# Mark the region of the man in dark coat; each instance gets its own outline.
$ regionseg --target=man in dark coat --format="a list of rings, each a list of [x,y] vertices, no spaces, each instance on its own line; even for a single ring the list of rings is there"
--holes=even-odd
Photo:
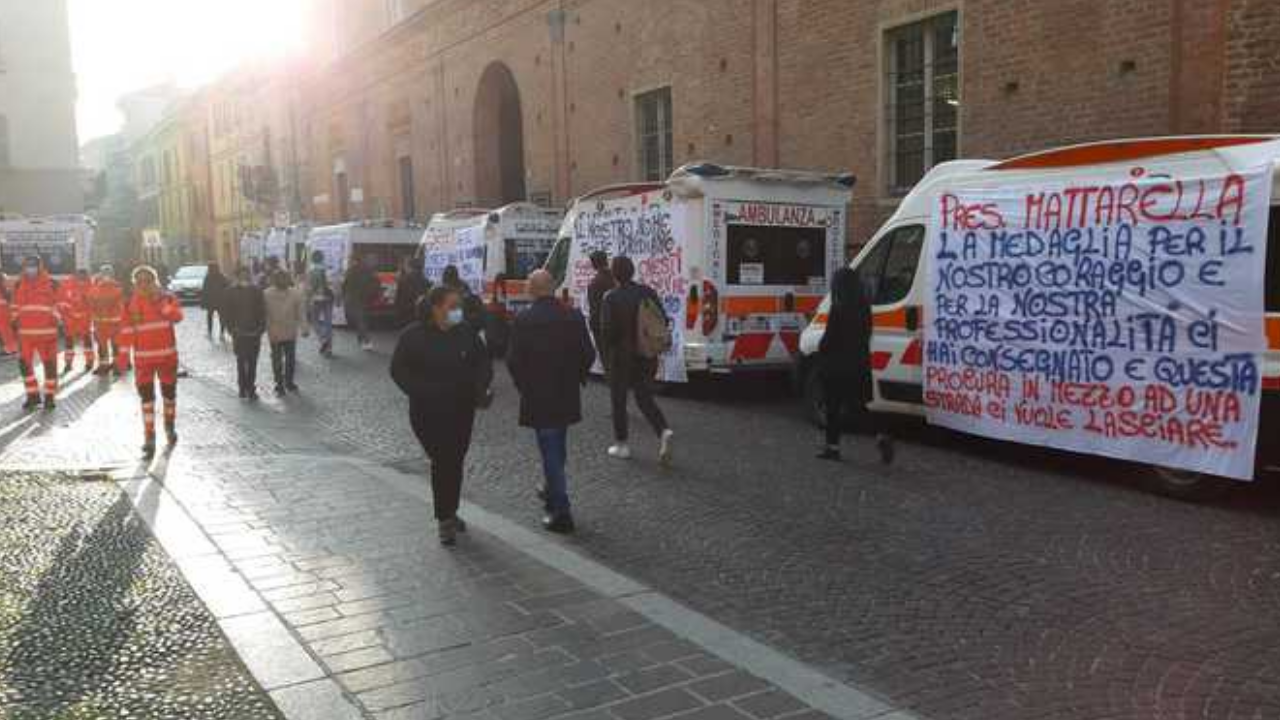
[[[225,315],[222,311],[223,298],[229,283],[216,262],[210,262],[202,285],[201,304],[206,313],[207,334],[212,338],[214,316],[218,314],[219,338],[221,339],[226,335],[227,325]]]
[[[873,326],[868,295],[856,271],[843,267],[833,275],[831,301],[827,324],[819,346],[818,355],[826,408],[826,446],[819,455],[820,459],[837,461],[841,458],[840,445],[842,427],[846,412],[856,413],[865,421],[870,419],[865,407],[872,397],[872,372],[870,360],[870,342]],[[882,432],[876,436],[877,447],[884,464],[892,462],[894,450],[891,438]]]
[[[588,307],[588,318],[590,330],[597,349],[603,353],[603,301],[606,294],[618,285],[608,265],[609,261],[608,255],[603,251],[596,250],[590,256],[590,261],[595,273],[588,287],[587,295]]]
[[[423,302],[422,320],[407,327],[400,337],[393,355],[390,372],[395,383],[408,396],[411,428],[431,461],[434,508],[441,544],[455,545],[458,533],[466,530],[466,525],[457,517],[465,459],[470,445],[476,408],[488,406],[492,373],[488,352],[480,338],[464,321],[458,291],[438,285]]]
[[[350,263],[343,280],[343,301],[348,325],[354,328],[357,334],[357,341],[363,350],[371,351],[373,346],[369,336],[368,307],[376,298],[381,289],[380,281],[371,266],[359,254],[350,256]]]
[[[554,279],[546,270],[537,270],[528,277],[529,294],[535,299],[532,306],[518,315],[513,323],[508,343],[507,365],[520,395],[520,426],[534,429],[542,459],[545,482],[543,496],[547,514],[543,521],[545,529],[557,533],[572,533],[574,528],[567,488],[566,465],[568,428],[582,420],[580,389],[587,378],[596,356],[585,320],[579,311],[565,307],[554,298]]]
[[[418,302],[430,289],[430,284],[424,275],[421,258],[411,257],[404,260],[396,281],[395,308],[398,323],[402,328],[414,321],[417,310]]]
[[[237,269],[236,282],[224,293],[223,314],[232,335],[234,351],[237,363],[237,376],[240,398],[257,402],[256,378],[257,368],[260,355],[262,337],[266,329],[266,317],[263,290],[253,283],[249,269],[243,266]]]

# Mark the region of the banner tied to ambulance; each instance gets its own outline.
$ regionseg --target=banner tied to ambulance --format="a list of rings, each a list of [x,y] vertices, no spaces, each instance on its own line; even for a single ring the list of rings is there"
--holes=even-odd
[[[675,233],[682,232],[687,212],[683,205],[677,210],[670,201],[655,192],[607,202],[580,212],[573,222],[574,239],[566,283],[575,305],[585,313],[589,311],[587,289],[595,274],[589,256],[596,251],[604,251],[609,257],[626,256],[635,263],[637,281],[655,289],[671,322],[673,348],[660,359],[657,378],[665,382],[687,382],[687,372],[684,359],[683,319],[686,311],[688,285],[683,266],[683,252],[675,238]]]
[[[476,296],[483,296],[485,279],[486,238],[485,231],[487,226],[481,222],[475,225],[461,228],[450,234],[442,234],[424,248],[424,275],[434,285],[440,284],[446,267],[453,266],[457,268],[461,279]]]
[[[1145,177],[1138,170],[1129,180],[963,191],[942,195],[932,211],[925,338],[925,402],[930,422],[975,434],[1241,479],[1252,479],[1260,408],[1262,354],[1265,349],[1263,303],[1268,208],[1273,170],[1268,166],[1245,172],[1206,177]]]

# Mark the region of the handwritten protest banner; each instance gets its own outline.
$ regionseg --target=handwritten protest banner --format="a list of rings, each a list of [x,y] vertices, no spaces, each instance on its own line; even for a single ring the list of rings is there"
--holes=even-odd
[[[484,290],[486,250],[485,224],[481,222],[475,225],[458,229],[449,236],[438,237],[424,247],[424,276],[434,284],[439,284],[446,268],[452,265],[458,269],[460,278],[477,296],[483,295]]]
[[[577,307],[588,313],[587,289],[595,273],[588,257],[597,250],[603,251],[611,258],[624,254],[635,263],[638,281],[653,288],[661,300],[667,315],[672,321],[673,345],[671,351],[663,356],[659,365],[658,378],[666,382],[687,382],[687,372],[684,357],[683,319],[685,315],[689,281],[685,278],[683,252],[673,233],[673,207],[670,201],[655,193],[608,201],[577,215],[573,224],[573,251],[570,258],[566,285]]]
[[[930,422],[975,434],[1251,480],[1261,392],[1261,354],[1264,349],[1263,305],[1267,218],[1272,179],[1270,166],[1241,174],[1191,178],[1145,177],[1012,188],[967,190],[939,196],[931,220],[925,338],[925,402]]]

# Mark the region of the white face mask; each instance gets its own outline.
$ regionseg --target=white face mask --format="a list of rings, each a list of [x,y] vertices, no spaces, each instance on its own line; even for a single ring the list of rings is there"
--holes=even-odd
[[[24,272],[27,277],[33,278],[39,275],[39,267],[33,267],[29,266],[24,268]]]
[[[455,327],[462,324],[464,318],[462,310],[459,307],[448,311],[446,318],[446,323],[448,327]]]

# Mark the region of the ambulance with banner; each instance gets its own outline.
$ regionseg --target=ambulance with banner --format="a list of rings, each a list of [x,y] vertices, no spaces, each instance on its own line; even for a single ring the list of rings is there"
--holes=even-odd
[[[393,314],[397,275],[404,260],[415,255],[421,236],[420,226],[396,221],[364,221],[309,229],[306,242],[307,260],[317,251],[322,252],[330,286],[337,296],[334,312],[334,323],[340,325],[346,325],[346,315],[342,297],[342,282],[353,255],[359,255],[366,264],[371,266],[379,280],[382,291],[369,306],[370,317],[382,317]]]
[[[275,227],[266,233],[262,251],[264,258],[274,257],[280,260],[287,269],[295,270],[304,266],[307,242],[311,227],[307,225],[292,225],[285,227]]]
[[[1280,334],[1280,136],[1212,136],[1110,141],[1053,149],[1003,161],[961,160],[933,167],[852,262],[873,310],[871,411],[927,416],[930,423],[972,434],[1131,461],[1147,468],[1156,489],[1176,497],[1202,497],[1226,486],[1219,478],[1252,479],[1274,444],[1257,444],[1259,426],[1274,433],[1280,416]],[[798,368],[811,414],[819,423],[825,418],[816,355],[831,309],[827,299],[803,335]]]
[[[791,368],[801,332],[826,293],[829,275],[843,262],[852,176],[695,163],[678,169],[665,183],[613,186],[588,194],[572,203],[547,266],[560,283],[561,292],[586,313],[586,290],[594,274],[589,257],[599,249],[611,257],[625,254],[636,263],[638,279],[656,290],[673,322],[673,351],[663,360],[659,378],[668,382],[685,382],[690,374],[727,374],[748,371],[777,371]]]
[[[95,225],[91,219],[80,215],[66,215],[45,217],[0,219],[0,271],[12,278],[20,274],[24,258],[37,255],[42,258],[50,274],[57,278],[67,277],[79,269],[90,269],[95,231]]]

